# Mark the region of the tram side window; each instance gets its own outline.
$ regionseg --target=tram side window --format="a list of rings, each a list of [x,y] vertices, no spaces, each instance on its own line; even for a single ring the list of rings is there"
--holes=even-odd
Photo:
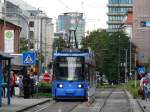
[[[91,71],[91,67],[88,63],[87,67],[88,65],[87,69],[88,73],[88,80],[90,85],[92,86],[92,78]]]
[[[54,68],[53,73],[56,78],[56,74],[59,74],[59,70],[57,70],[58,64],[59,63],[54,63],[53,70]]]
[[[87,81],[91,82],[90,81],[90,79],[89,68],[88,64],[85,64],[85,73],[86,77],[85,75]]]
[[[95,82],[95,68],[91,65],[89,65],[89,68],[90,72],[89,70],[90,76],[90,85],[93,86],[94,86]]]

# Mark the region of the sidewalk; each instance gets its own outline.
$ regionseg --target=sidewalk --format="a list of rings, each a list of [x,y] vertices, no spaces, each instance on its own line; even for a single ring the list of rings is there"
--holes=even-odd
[[[149,101],[145,101],[141,99],[137,99],[138,104],[139,103],[143,110],[143,112],[150,112],[150,99],[147,100]]]
[[[50,98],[44,98],[34,99],[36,98],[30,99],[26,99],[18,97],[15,97],[11,98],[11,105],[7,105],[7,98],[3,98],[2,101],[2,107],[0,107],[0,112],[14,112],[25,109],[26,108],[33,107],[31,106],[37,105],[41,103],[46,102],[50,100]]]

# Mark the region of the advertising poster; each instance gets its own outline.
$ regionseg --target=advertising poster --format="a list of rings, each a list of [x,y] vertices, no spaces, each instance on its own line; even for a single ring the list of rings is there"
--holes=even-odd
[[[4,52],[9,53],[13,53],[14,51],[14,30],[5,30],[4,35]]]

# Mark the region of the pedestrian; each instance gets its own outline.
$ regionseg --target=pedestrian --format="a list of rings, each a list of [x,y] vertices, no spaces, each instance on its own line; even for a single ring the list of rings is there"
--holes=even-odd
[[[24,75],[22,82],[23,82],[24,96],[24,98],[29,98],[30,96],[30,70],[27,70]]]
[[[35,84],[35,80],[33,71],[31,69],[30,74],[30,96],[33,97]]]
[[[140,87],[142,94],[142,98],[146,101],[147,101],[148,93],[148,80],[147,73],[143,74],[143,75],[140,81]]]
[[[12,97],[14,93],[15,80],[15,76],[14,71],[11,70],[10,75],[10,96]]]
[[[19,82],[18,87],[19,85],[19,95],[20,97],[23,96],[23,81],[22,83],[23,79],[23,76],[21,75],[19,75]]]
[[[5,87],[6,85],[5,85],[4,78],[2,77],[2,96],[5,97]],[[3,75],[2,75],[3,76]]]

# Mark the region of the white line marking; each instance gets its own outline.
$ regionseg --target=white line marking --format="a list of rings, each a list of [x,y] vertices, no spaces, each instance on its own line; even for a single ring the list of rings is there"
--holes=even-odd
[[[45,106],[47,107],[44,107],[38,110],[34,111],[35,112],[40,112],[40,111],[45,109],[49,107],[50,106]]]

